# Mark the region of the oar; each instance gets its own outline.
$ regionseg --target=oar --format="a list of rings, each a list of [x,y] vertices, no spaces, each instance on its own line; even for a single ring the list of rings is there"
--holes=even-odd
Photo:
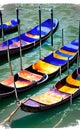
[[[2,14],[1,10],[0,9],[0,14],[1,24],[1,28],[2,34],[1,34],[4,42],[4,32],[3,25]]]
[[[0,123],[0,126],[4,125],[6,122],[10,122],[11,119],[20,107],[21,106],[21,102],[14,111],[5,119]]]
[[[27,98],[20,100],[18,105],[16,109],[15,107],[15,110],[12,111],[9,116],[0,123],[0,126],[4,125],[6,122],[10,122],[11,119],[17,111],[21,106],[21,104],[25,102],[25,101],[29,99]]]
[[[19,15],[19,11],[17,7],[16,10],[16,15],[18,23],[18,33],[20,44],[20,65],[21,71],[23,69],[22,64],[22,53],[21,46],[21,42],[20,29],[20,24]]]
[[[7,39],[7,47],[8,45],[7,53],[8,61],[10,69],[11,76],[13,76],[14,85],[15,91],[16,100],[18,103],[19,99],[18,98],[16,86],[14,76],[12,71],[12,67],[10,59],[9,48],[9,43]]]
[[[51,40],[52,52],[54,50],[53,47],[53,8],[51,8]]]
[[[39,33],[40,45],[40,60],[41,58],[41,7],[39,5],[39,27],[40,35]]]

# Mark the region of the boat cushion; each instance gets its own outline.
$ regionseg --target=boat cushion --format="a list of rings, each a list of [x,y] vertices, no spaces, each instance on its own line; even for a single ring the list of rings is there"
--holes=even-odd
[[[80,40],[76,39],[72,41],[71,44],[77,46],[78,46],[79,42],[79,41]]]
[[[15,83],[16,84],[16,88],[20,88],[25,87],[32,84],[34,82],[32,82],[28,80],[22,79],[18,79]],[[14,79],[13,76],[11,76],[7,78],[0,83],[4,85],[7,86],[14,87]]]
[[[52,73],[57,71],[59,68],[59,67],[45,62],[41,60],[39,60],[39,61],[32,65],[32,67],[33,69],[38,71],[39,72],[46,74],[52,74]]]
[[[72,52],[77,52],[79,50],[76,48],[68,47],[68,45],[63,46],[61,49],[66,50]]]
[[[35,101],[36,101],[43,104],[49,105],[57,103],[61,101],[62,100],[62,96],[61,95],[57,95],[50,91],[48,91],[38,96],[31,98],[32,99]]]
[[[37,81],[41,80],[43,76],[38,74],[33,73],[26,70],[22,70],[18,73],[19,77],[20,77],[24,79],[26,79],[32,81]]]
[[[69,94],[73,94],[79,89],[70,87],[67,85],[62,86],[60,89],[59,87],[59,91],[64,92]]]
[[[65,54],[75,55],[76,53],[77,52],[73,52],[66,50],[65,50],[61,48],[60,50],[59,48],[59,51]]]
[[[66,79],[66,81],[67,83],[76,87],[80,87],[80,80],[76,79],[73,78],[71,73]],[[76,78],[77,78],[77,77],[76,76]]]
[[[66,60],[62,60],[54,57],[53,53],[49,55],[50,56],[45,57],[43,61],[44,61],[57,66],[61,66],[65,64],[66,64]]]

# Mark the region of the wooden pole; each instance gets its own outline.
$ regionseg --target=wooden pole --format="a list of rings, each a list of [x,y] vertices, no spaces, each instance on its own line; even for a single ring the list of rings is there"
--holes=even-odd
[[[70,108],[72,105],[72,93],[70,96]]]
[[[80,20],[79,22],[79,58],[80,56]]]
[[[77,59],[77,74],[78,74],[79,62],[79,49],[78,47]]]
[[[7,39],[7,47],[8,45],[7,53],[8,61],[10,69],[10,72],[13,77],[14,86],[16,99],[17,103],[19,101],[18,97],[17,92],[15,81],[14,76],[12,71],[12,67],[10,59],[9,48],[9,41]]]
[[[80,62],[79,59],[80,61],[80,20],[79,22],[79,33],[78,44],[78,48],[77,61],[77,75],[78,73],[78,69],[80,65],[79,66]]]
[[[64,39],[63,28],[62,31],[62,46],[64,46]]]
[[[67,65],[67,70],[69,76],[69,58],[68,56]]]
[[[52,52],[53,50],[53,8],[51,8],[51,40]]]
[[[0,13],[1,25],[1,32],[2,30],[1,34],[4,42],[4,32],[3,25],[2,14],[1,10],[0,9]]]
[[[7,51],[8,63],[9,63],[10,71],[10,72],[13,77],[12,67],[10,59],[9,48],[9,43],[7,39],[7,47],[8,47]]]
[[[22,54],[21,43],[20,30],[20,24],[19,15],[19,11],[17,7],[16,9],[16,15],[18,23],[18,33],[20,44],[20,65],[21,71],[23,69],[22,64]]]
[[[40,33],[39,37],[40,41],[40,60],[41,58],[41,7],[39,5],[39,29]]]
[[[77,60],[80,60],[80,21],[79,22],[79,59]],[[78,63],[78,67],[80,67],[80,61]]]
[[[61,79],[61,65],[60,67],[60,81]]]

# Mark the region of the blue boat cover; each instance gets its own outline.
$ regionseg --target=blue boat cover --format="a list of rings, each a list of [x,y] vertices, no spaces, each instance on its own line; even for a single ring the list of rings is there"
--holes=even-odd
[[[51,28],[51,19],[48,19],[42,23],[41,26],[41,35],[45,35],[50,32]],[[40,25],[37,26],[31,30],[27,32],[34,35],[37,34],[35,35],[40,35],[39,26]],[[56,27],[57,25],[57,20],[55,19],[53,23],[53,27]]]
[[[73,45],[72,47],[70,44],[68,48],[68,44],[64,46],[60,49],[66,50],[71,52],[75,52],[79,50],[77,49],[78,47],[76,45],[77,48],[74,47],[73,49]]]
[[[53,53],[51,53],[51,54],[46,57],[45,57],[43,61],[47,62],[54,65],[61,66],[67,63],[67,61],[65,60],[58,59],[53,56]]]
[[[76,39],[72,41],[71,44],[77,46],[78,46],[78,42],[79,44],[78,39]]]
[[[14,19],[10,21],[12,23],[10,24],[3,23],[3,28],[8,29],[8,28],[12,28],[12,27],[17,25],[18,24],[17,19]],[[0,30],[2,28],[1,24],[0,26]]]
[[[61,56],[68,58],[72,57],[73,56],[69,54],[65,54],[61,52],[58,50],[57,49],[56,53]]]

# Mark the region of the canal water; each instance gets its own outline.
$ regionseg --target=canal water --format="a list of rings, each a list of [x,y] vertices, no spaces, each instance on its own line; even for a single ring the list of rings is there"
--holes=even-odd
[[[21,109],[18,110],[13,117],[10,122],[8,122],[2,127],[9,128],[64,128],[75,127],[80,126],[80,97],[77,97],[73,102],[71,107],[69,102],[53,109],[48,110],[43,112],[35,113],[30,113],[21,111]],[[46,20],[46,19],[51,17],[50,11],[51,7],[53,7],[54,15],[53,15],[55,20],[56,17],[59,21],[59,26],[53,37],[54,51],[62,46],[62,27],[64,30],[64,44],[66,44],[70,42],[76,38],[78,38],[78,34],[79,30],[78,31],[80,16],[80,5],[76,4],[41,4],[42,11],[41,12],[42,21]],[[29,30],[39,23],[38,18],[38,10],[39,4],[9,4],[3,6],[4,10],[2,10],[3,18],[4,22],[13,19],[11,18],[16,18],[16,6],[19,6],[19,15],[21,23],[20,26],[21,33],[25,32]],[[0,122],[4,120],[7,116],[8,117],[11,112],[17,107],[16,102],[15,96],[12,97],[4,99],[0,99]],[[56,82],[60,80],[60,76],[56,76],[58,77],[52,79],[45,83],[37,87],[30,90],[19,95],[18,95],[20,100],[21,99],[32,96],[37,95],[46,91],[53,86]],[[39,58],[39,46],[29,51],[26,51],[23,55],[22,61],[23,65],[23,68],[25,68],[37,61]],[[10,70],[7,58],[2,58],[0,61],[0,81],[10,76]],[[51,39],[50,37],[42,44],[41,53],[42,56],[46,56],[51,53],[52,49],[51,44]],[[10,56],[12,65],[13,73],[15,74],[20,71],[20,59],[19,55]],[[18,35],[17,31],[16,33],[11,34],[4,36],[5,40],[14,37]],[[77,66],[75,62],[69,69],[69,73],[73,72]],[[62,75],[61,78],[65,77],[68,73],[66,70]],[[2,40],[2,38],[0,38],[0,43]]]

